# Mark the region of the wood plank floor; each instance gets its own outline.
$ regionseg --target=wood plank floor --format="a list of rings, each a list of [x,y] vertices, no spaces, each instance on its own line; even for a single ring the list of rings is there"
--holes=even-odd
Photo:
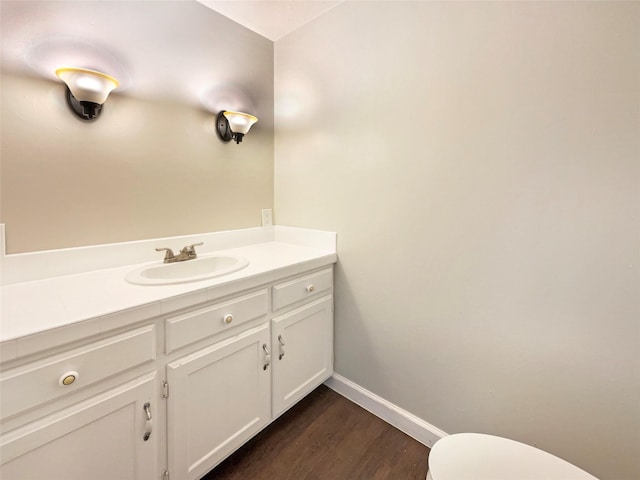
[[[385,479],[422,480],[426,477],[429,449],[330,389],[323,384],[205,476],[202,480],[316,480],[381,480]]]

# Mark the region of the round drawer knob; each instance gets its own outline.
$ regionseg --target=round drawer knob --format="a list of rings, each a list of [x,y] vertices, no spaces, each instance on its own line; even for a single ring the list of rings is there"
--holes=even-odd
[[[78,372],[74,371],[69,371],[71,372],[64,373],[59,379],[59,385],[63,387],[72,385],[78,378],[79,376]]]
[[[311,284],[306,287],[307,292],[311,292],[310,293],[314,291],[315,289],[314,285],[312,284]]]
[[[233,316],[230,314],[224,316],[223,320],[226,324],[230,324],[233,320]]]

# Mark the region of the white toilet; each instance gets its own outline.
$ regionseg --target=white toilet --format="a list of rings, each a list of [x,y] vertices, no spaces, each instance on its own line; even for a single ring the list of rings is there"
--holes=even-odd
[[[597,480],[597,478],[575,466],[551,454],[531,446],[512,440],[491,435],[471,433],[462,433],[445,437],[435,443],[429,455],[429,468],[426,480]]]

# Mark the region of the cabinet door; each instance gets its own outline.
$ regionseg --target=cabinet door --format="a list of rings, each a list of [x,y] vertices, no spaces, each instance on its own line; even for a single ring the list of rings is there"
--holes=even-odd
[[[157,412],[157,390],[156,373],[140,378],[19,428],[2,434],[0,449],[1,454],[0,479],[5,480],[35,480],[39,479],[56,480],[145,480],[157,478],[157,432],[153,431],[153,422],[147,422],[146,406],[152,416]],[[147,440],[143,440],[148,429],[151,433]]]
[[[332,296],[326,296],[290,312],[274,318],[272,322],[273,368],[273,398],[272,405],[274,418],[290,407],[332,375],[333,371],[333,329]]]
[[[265,324],[189,355],[168,365],[167,376],[169,384],[168,413],[168,436],[169,470],[172,480],[197,480],[264,427],[270,421],[270,385],[271,367],[269,325]]]

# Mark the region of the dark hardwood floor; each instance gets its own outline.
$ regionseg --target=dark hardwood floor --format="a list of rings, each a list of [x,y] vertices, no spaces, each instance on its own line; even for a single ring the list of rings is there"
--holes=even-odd
[[[429,449],[330,389],[322,385],[269,426],[205,476],[202,480],[316,480],[426,479]]]

